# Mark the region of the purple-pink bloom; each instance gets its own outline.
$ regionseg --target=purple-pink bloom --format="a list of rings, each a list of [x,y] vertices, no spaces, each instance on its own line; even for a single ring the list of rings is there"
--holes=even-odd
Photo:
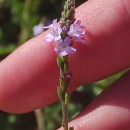
[[[43,26],[44,27],[43,23],[39,23],[39,24],[34,26],[33,29],[33,35],[36,36],[43,32],[44,30]]]
[[[77,24],[72,24],[70,27],[70,29],[67,34],[71,37],[75,37],[79,38],[80,37],[81,38],[84,33],[85,35],[85,27],[80,25],[81,23],[81,21],[79,20],[75,23]]]
[[[61,35],[62,29],[59,27],[57,27],[57,19],[54,19],[51,25],[43,27],[46,29],[51,28],[53,29],[53,32],[48,34],[45,38],[46,41],[49,42],[54,41],[52,40],[56,41],[61,39]]]
[[[76,52],[76,49],[70,46],[71,40],[69,37],[66,37],[63,42],[63,39],[61,39],[57,41],[57,46],[53,49],[61,56],[65,56],[69,54],[72,54]]]
[[[45,40],[48,42],[50,42],[54,40],[57,41],[61,39],[61,34],[62,30],[59,26],[59,28],[53,28],[53,32],[48,34],[47,36],[46,34]]]

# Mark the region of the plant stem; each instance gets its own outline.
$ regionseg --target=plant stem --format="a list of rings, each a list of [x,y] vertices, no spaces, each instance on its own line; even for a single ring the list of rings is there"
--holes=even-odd
[[[64,56],[58,56],[57,59],[57,63],[59,67],[60,71],[60,79],[59,77],[60,84],[57,90],[58,95],[61,101],[62,107],[62,125],[64,129],[65,130],[74,130],[74,128],[72,127],[68,128],[68,108],[69,98],[68,89],[70,82],[70,77],[68,76],[69,66],[68,59],[68,55]],[[62,12],[61,17],[61,21],[62,21],[60,26],[62,27],[60,28],[66,27],[66,30],[62,31],[61,36],[64,41],[66,37],[68,37],[67,31],[69,31],[70,26],[73,22],[74,24],[75,18],[74,19],[75,11],[75,0],[66,0],[63,11]]]
[[[62,122],[63,124],[62,125],[64,128],[64,130],[68,130],[68,105],[63,102],[61,102],[62,104],[62,119],[63,117]]]
[[[44,120],[42,112],[42,109],[38,109],[34,111],[35,113],[37,123],[38,129],[39,130],[44,130],[45,129],[44,124]]]
[[[64,129],[64,130],[68,130],[68,109],[69,95],[67,91],[68,89],[70,80],[68,76],[67,78],[68,68],[69,70],[68,60],[68,56],[63,56],[65,57],[58,56],[57,59],[57,63],[59,67],[60,71],[60,79],[59,77],[60,82],[60,86],[58,88],[58,95],[61,101],[62,109],[62,125]]]

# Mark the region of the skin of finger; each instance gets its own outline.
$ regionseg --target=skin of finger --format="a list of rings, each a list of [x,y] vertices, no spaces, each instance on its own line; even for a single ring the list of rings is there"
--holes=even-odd
[[[130,71],[129,71],[117,81],[109,87],[92,102],[87,108],[72,121],[70,122],[69,126],[74,126],[74,130],[129,130],[130,128],[130,104],[129,100],[130,94],[129,95],[130,87]],[[62,130],[62,127],[61,129],[58,130]]]
[[[76,17],[81,20],[83,25],[87,27],[87,36],[89,44],[86,46],[76,43],[74,45],[77,50],[76,54],[69,56],[70,66],[70,70],[73,74],[71,81],[71,88],[74,89],[81,84],[92,82],[106,77],[111,75],[126,68],[130,66],[130,53],[129,49],[130,45],[129,43],[130,39],[130,23],[129,10],[125,7],[129,6],[129,0],[124,0],[125,2],[118,0],[109,1],[101,0],[91,0],[78,7],[76,11]],[[57,97],[56,90],[56,86],[58,86],[58,81],[59,71],[55,61],[56,57],[52,44],[45,43],[44,38],[48,32],[46,32],[28,41],[0,63],[0,109],[9,112],[16,113],[20,113],[27,112],[33,110],[42,106],[46,106],[52,102],[56,101]]]

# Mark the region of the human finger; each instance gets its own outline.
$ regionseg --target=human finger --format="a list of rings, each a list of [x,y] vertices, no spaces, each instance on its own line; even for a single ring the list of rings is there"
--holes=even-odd
[[[123,0],[124,4],[119,0],[109,1],[101,0],[92,0],[85,3],[76,9],[76,17],[81,20],[83,25],[87,27],[87,36],[91,42],[87,47],[80,44],[74,44],[77,50],[76,54],[69,57],[70,66],[70,70],[73,74],[71,81],[71,87],[73,89],[86,82],[89,83],[106,77],[111,75],[116,72],[129,67],[130,63],[129,59],[130,57],[130,53],[129,49],[130,45],[129,43],[130,39],[130,23],[129,12],[130,0]],[[5,111],[16,113],[18,113],[30,111],[42,106],[45,106],[57,100],[56,88],[58,85],[58,79],[59,71],[55,61],[56,55],[53,50],[53,45],[45,43],[44,38],[47,33],[46,32],[28,41],[0,63],[0,108]]]

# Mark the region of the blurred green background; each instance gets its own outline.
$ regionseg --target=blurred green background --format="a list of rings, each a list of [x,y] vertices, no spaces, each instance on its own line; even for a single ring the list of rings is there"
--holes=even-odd
[[[14,50],[23,43],[27,40],[33,37],[33,31],[32,31],[34,26],[40,23],[43,23],[43,25],[49,24],[54,18],[60,18],[60,12],[62,11],[63,3],[64,5],[64,0],[0,0],[0,61],[4,59],[7,56]],[[61,107],[59,102],[56,103],[45,108],[28,113],[24,114],[18,115],[11,114],[0,111],[0,130],[54,130],[58,128],[61,124]],[[87,85],[83,85],[77,90],[72,93],[71,98],[69,109],[69,113],[70,119],[76,115],[82,110],[101,92],[110,84],[115,80],[120,77],[120,73],[101,81]],[[81,4],[87,0],[76,0],[76,6],[80,5]]]

